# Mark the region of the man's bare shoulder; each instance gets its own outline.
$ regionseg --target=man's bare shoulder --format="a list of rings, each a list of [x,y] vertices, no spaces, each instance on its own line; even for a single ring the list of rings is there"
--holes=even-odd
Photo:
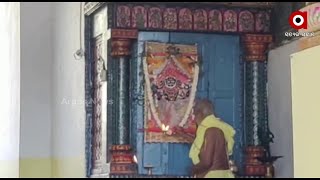
[[[209,128],[207,129],[205,134],[207,135],[205,136],[214,137],[224,137],[224,134],[222,130],[218,128],[214,127]]]

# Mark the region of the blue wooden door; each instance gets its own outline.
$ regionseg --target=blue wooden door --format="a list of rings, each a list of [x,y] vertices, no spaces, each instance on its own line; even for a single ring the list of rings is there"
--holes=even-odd
[[[140,68],[142,55],[145,41],[152,41],[176,43],[191,44],[197,44],[200,58],[202,62],[199,82],[197,89],[197,97],[206,98],[210,99],[214,103],[217,116],[221,118],[236,128],[237,132],[236,137],[236,142],[233,157],[238,164],[241,160],[242,149],[241,151],[243,128],[241,118],[241,110],[240,106],[241,101],[240,90],[240,70],[239,61],[240,55],[239,40],[238,36],[203,34],[194,33],[144,32],[139,33],[137,49],[138,55],[136,59],[138,64],[137,68]],[[139,174],[146,174],[145,166],[149,165],[154,166],[153,173],[161,175],[188,175],[192,164],[188,156],[190,145],[186,144],[170,143],[144,143],[143,132],[136,132],[136,146],[139,165]],[[138,130],[143,128],[143,107],[134,107],[136,114],[132,120]],[[138,76],[136,79],[142,78]]]

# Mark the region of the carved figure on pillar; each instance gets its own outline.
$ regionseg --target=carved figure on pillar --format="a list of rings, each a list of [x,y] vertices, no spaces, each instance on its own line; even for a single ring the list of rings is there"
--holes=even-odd
[[[130,79],[129,74],[129,58],[128,58],[131,54],[131,42],[137,38],[137,31],[132,30],[116,29],[112,29],[111,34],[111,56],[113,57],[112,61],[118,61],[118,75],[117,75],[119,79],[117,85],[116,85],[119,92],[119,97],[117,97],[117,101],[118,105],[116,108],[117,117],[112,124],[114,125],[112,128],[115,133],[113,133],[113,144],[110,150],[111,152],[111,170],[110,174],[136,174],[137,168],[136,164],[134,161],[134,157],[130,143],[130,136],[129,132],[130,124],[130,110],[127,104],[129,104],[129,97],[130,93],[129,80]]]
[[[102,126],[101,128],[102,123],[101,114],[102,116],[101,99],[102,96],[101,91],[101,73],[102,69],[101,58],[100,59],[101,53],[102,43],[101,39],[97,39],[95,43],[96,43],[95,48],[94,69],[94,100],[95,104],[94,109],[93,133],[93,142],[92,146],[93,158],[93,174],[97,174],[101,173],[102,169],[102,163],[103,165],[102,158]]]
[[[265,175],[265,167],[262,163],[257,160],[257,158],[263,158],[269,151],[270,136],[271,134],[269,130],[268,123],[268,117],[267,100],[266,102],[267,96],[266,88],[267,78],[267,58],[266,53],[268,45],[272,42],[272,35],[247,34],[244,35],[242,40],[245,48],[245,57],[244,57],[246,68],[246,77],[246,83],[245,102],[246,106],[245,111],[245,118],[247,127],[246,136],[247,143],[246,154],[247,154],[245,167],[245,171],[247,175]]]

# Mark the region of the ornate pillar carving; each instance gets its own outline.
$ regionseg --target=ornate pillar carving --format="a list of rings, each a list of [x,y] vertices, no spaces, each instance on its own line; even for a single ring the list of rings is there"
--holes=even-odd
[[[93,168],[92,173],[93,175],[100,174],[102,173],[103,167],[102,146],[102,110],[101,103],[102,105],[102,100],[101,85],[102,87],[101,79],[101,75],[103,67],[103,61],[100,56],[102,55],[102,38],[98,38],[94,41],[95,45],[94,57],[93,68],[93,91],[94,89],[93,102],[94,105],[93,110],[94,114],[93,112],[92,143],[92,154],[93,152],[92,161]]]
[[[265,150],[269,147],[268,142],[266,142],[269,137],[268,119],[267,98],[267,86],[266,88],[267,80],[267,49],[269,45],[272,41],[272,35],[247,34],[242,37],[242,41],[244,45],[245,50],[245,54],[244,58],[245,62],[245,83],[245,103],[246,105],[245,110],[246,132],[246,142],[247,146],[246,151],[247,155],[246,159],[245,168],[246,174],[251,175],[265,175],[265,169],[263,165],[255,157],[261,157],[265,155]]]
[[[117,104],[116,117],[113,121],[113,125],[112,130],[114,131],[112,134],[113,144],[110,150],[112,155],[111,160],[111,174],[132,174],[136,173],[137,168],[135,163],[133,159],[132,149],[130,145],[130,105],[129,101],[130,93],[130,88],[129,84],[130,80],[129,60],[132,52],[131,51],[132,42],[137,38],[138,33],[136,30],[112,29],[111,32],[111,52],[112,60],[117,61],[118,67],[116,67],[118,72],[117,77],[118,81],[116,87],[118,90]]]

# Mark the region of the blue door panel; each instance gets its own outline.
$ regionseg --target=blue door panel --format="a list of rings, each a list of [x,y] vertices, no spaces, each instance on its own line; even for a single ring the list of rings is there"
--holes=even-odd
[[[162,144],[158,143],[154,143],[150,144],[144,143],[144,133],[141,131],[137,131],[140,132],[136,135],[137,139],[136,150],[138,162],[138,170],[139,174],[147,174],[147,170],[145,168],[146,164],[147,166],[151,165],[154,167],[153,172],[155,174],[166,174],[166,167],[163,165],[169,160],[166,154],[167,145]],[[169,38],[169,33],[161,32],[153,33],[155,32],[143,32],[139,33],[138,40],[138,54],[137,58],[141,65],[142,60],[145,47],[144,42],[147,41],[151,41],[168,42]],[[139,111],[136,112],[139,114],[135,120],[137,125],[137,129],[144,129],[144,111],[143,107],[139,106]],[[144,76],[140,74],[140,78],[144,78]],[[139,67],[142,72],[142,67],[139,65]],[[138,85],[143,86],[143,83]]]
[[[208,98],[214,102],[216,113],[218,116],[236,128],[237,132],[236,139],[236,147],[234,151],[234,157],[237,162],[240,160],[242,136],[242,127],[240,123],[240,110],[238,106],[240,99],[239,48],[239,38],[236,36],[226,36],[209,34],[179,33],[140,32],[138,40],[138,54],[144,53],[144,41],[154,41],[175,43],[188,44],[197,44],[199,57],[201,61],[201,67],[196,97],[204,98]],[[188,157],[190,145],[186,144],[172,143],[154,143],[148,144],[144,143],[143,133],[137,133],[137,153],[139,164],[139,174],[147,174],[143,166],[150,165],[154,166],[153,174],[178,175],[188,175],[192,163]],[[136,120],[138,129],[143,128],[143,110],[140,108],[140,114]]]
[[[241,111],[239,108],[240,98],[240,79],[239,68],[240,70],[239,61],[240,53],[239,42],[239,38],[234,36],[216,36],[215,40],[220,43],[215,43],[214,54],[214,58],[210,66],[214,70],[209,72],[210,76],[208,79],[210,85],[209,90],[209,99],[213,100],[215,107],[216,115],[231,125],[236,129],[236,141],[233,158],[238,164],[241,160],[241,156],[242,152],[241,147],[242,131],[241,121],[240,117]]]
[[[199,80],[200,80],[197,89],[197,97],[207,98],[208,94],[208,90],[207,73],[203,73],[209,71],[209,61],[206,60],[206,57],[210,54],[210,50],[208,48],[208,44],[206,40],[208,38],[205,36],[199,36],[199,34],[187,33],[170,33],[170,43],[187,44],[197,44],[199,57],[202,63]],[[190,173],[190,169],[192,165],[192,161],[188,158],[189,156],[190,145],[186,144],[170,144],[169,147],[170,152],[169,159],[170,165],[170,169],[169,173],[173,175],[187,175]],[[171,162],[176,162],[172,165]]]
[[[153,166],[154,167],[153,172],[155,174],[165,174],[166,172],[164,168],[165,167],[162,167],[163,162],[164,162],[168,159],[164,157],[163,156],[163,152],[164,150],[161,143],[149,144],[145,143],[144,146],[145,152],[144,150],[143,163],[143,167]]]
[[[216,38],[219,40],[221,39],[221,43],[220,41],[219,44],[216,44],[214,54],[215,52],[215,59],[210,62],[214,62],[214,70],[212,71],[213,75],[214,76],[210,78],[215,82],[211,82],[216,86],[213,87],[217,90],[234,90],[234,67],[233,69],[234,63],[234,61],[233,54],[229,52],[233,48],[228,37],[227,36],[224,40],[220,38]],[[234,96],[234,94],[231,95]]]
[[[192,163],[191,159],[188,158],[189,155],[190,145],[186,144],[177,144],[171,143],[173,144],[169,144],[169,162],[171,163],[168,163],[168,174],[173,175],[187,175],[190,170]]]
[[[234,120],[234,116],[232,112],[233,108],[233,99],[227,98],[214,98],[215,107],[216,115],[220,118],[222,119],[229,124],[234,126],[237,123]],[[229,107],[230,108],[225,108],[225,107]]]

